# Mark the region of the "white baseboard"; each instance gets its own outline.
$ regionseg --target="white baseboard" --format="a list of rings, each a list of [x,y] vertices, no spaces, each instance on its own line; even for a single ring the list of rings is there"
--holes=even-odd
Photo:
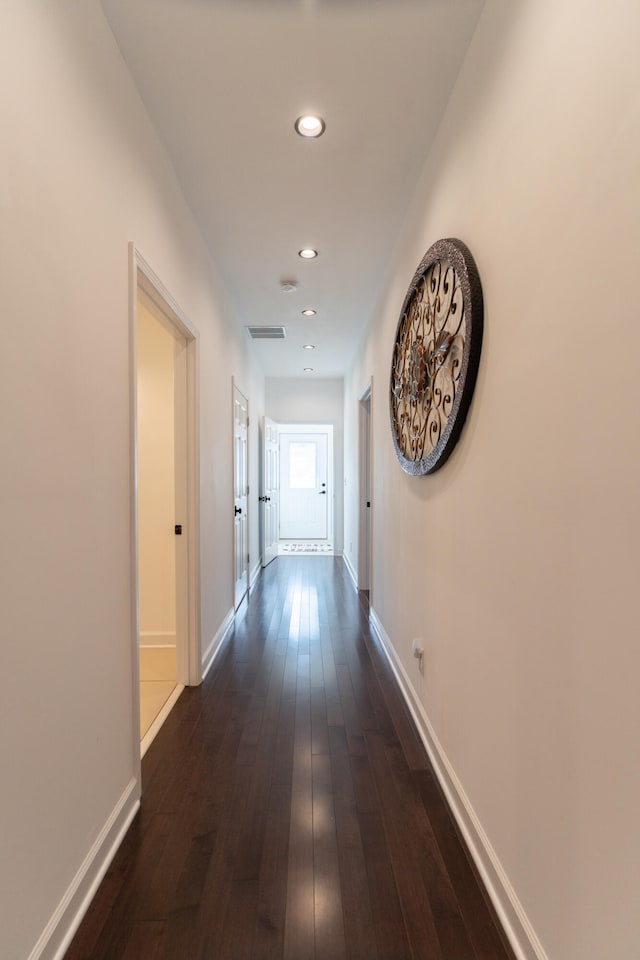
[[[202,680],[204,680],[214,661],[229,631],[233,625],[235,617],[235,613],[232,607],[228,612],[224,620],[213,639],[204,653],[202,659]]]
[[[343,552],[342,558],[345,565],[352,581],[356,591],[358,590],[357,581],[357,574],[347,554]]]
[[[139,636],[140,647],[151,646],[149,647],[176,646],[176,632],[160,631],[140,631]]]
[[[61,901],[30,954],[28,960],[62,960],[67,949],[83,918],[96,892],[140,805],[140,785],[133,777],[99,834]]]
[[[251,589],[254,585],[262,569],[262,565],[261,560],[259,560],[250,575],[250,581],[249,585]]]
[[[425,710],[379,618],[372,607],[370,611],[370,623],[380,641],[417,728],[449,805],[495,909],[501,924],[518,960],[549,960],[476,814],[466,793],[437,737]]]

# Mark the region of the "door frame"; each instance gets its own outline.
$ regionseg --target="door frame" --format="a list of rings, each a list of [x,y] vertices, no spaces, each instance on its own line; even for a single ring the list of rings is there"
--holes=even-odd
[[[335,490],[336,480],[334,472],[334,424],[325,422],[319,423],[315,422],[295,423],[276,421],[278,426],[279,446],[282,434],[326,433],[328,438],[327,445],[327,478],[332,487],[327,506],[327,540],[335,546]],[[279,450],[279,463],[282,464],[282,457],[281,450]],[[282,502],[282,489],[280,489],[280,505]]]
[[[358,408],[359,418],[358,495],[359,504],[358,517],[358,590],[369,590],[369,599],[372,604],[372,556],[373,502],[372,496],[373,478],[372,436],[373,377],[360,395]],[[370,507],[365,506],[368,500]]]
[[[176,625],[177,683],[181,685],[198,685],[201,681],[200,624],[199,515],[198,357],[199,353],[198,333],[169,292],[133,243],[129,243],[130,392],[130,437],[131,491],[130,495],[131,585],[132,607],[131,611],[133,698],[135,756],[140,757],[139,596],[138,487],[137,367],[138,363],[137,332],[138,299],[141,291],[151,300],[169,326],[185,341],[186,348],[180,363],[176,365],[176,376],[182,385],[180,393],[186,400],[186,408],[177,411],[185,426],[184,439],[177,438],[182,449],[178,453],[184,464],[182,489],[177,488],[177,500],[181,502],[184,531],[186,535],[186,555],[182,564],[176,565],[176,587],[185,599],[181,612],[177,608],[176,613],[180,620]]]

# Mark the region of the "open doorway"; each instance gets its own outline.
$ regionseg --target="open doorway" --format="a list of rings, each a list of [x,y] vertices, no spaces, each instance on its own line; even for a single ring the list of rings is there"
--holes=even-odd
[[[133,400],[135,588],[134,592],[136,647],[136,709],[140,724],[139,733],[141,756],[145,752],[186,684],[199,682],[197,511],[195,405],[196,335],[153,273],[136,251],[132,248],[133,296]]]

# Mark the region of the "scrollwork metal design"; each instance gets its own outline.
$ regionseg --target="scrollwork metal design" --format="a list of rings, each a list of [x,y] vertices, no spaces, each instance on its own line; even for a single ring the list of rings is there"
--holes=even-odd
[[[483,317],[482,291],[476,267],[469,251],[460,240],[439,240],[430,248],[416,271],[403,305],[397,329],[391,369],[390,392],[390,410],[393,442],[398,459],[405,472],[416,475],[432,472],[445,462],[457,440],[467,412],[475,382],[481,346]]]

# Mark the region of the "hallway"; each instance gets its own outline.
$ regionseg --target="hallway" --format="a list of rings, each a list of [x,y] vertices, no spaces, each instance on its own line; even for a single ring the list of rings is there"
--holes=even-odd
[[[281,557],[264,570],[203,686],[185,690],[143,761],[143,805],[66,955],[66,960],[335,960],[504,960],[510,958],[475,878],[385,658],[369,631],[365,602],[357,597],[341,558]]]

